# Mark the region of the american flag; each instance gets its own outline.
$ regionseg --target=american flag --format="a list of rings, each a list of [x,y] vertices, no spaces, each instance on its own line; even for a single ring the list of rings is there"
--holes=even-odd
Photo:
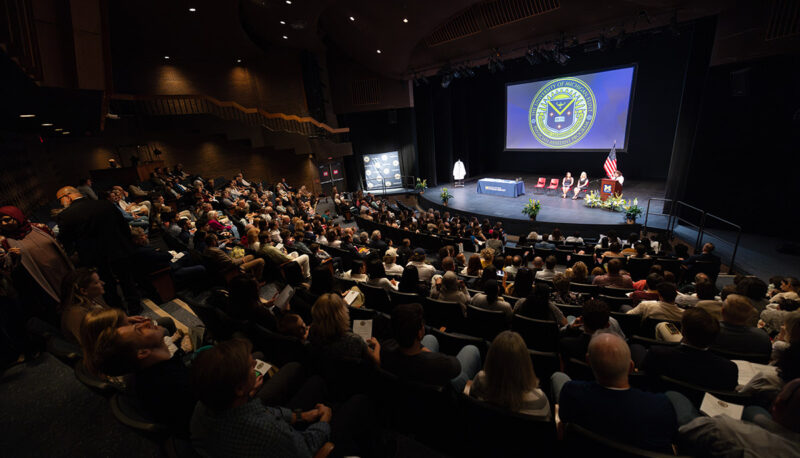
[[[603,168],[609,178],[613,178],[617,169],[617,161],[615,149],[616,143],[615,141],[614,144],[605,161]]]

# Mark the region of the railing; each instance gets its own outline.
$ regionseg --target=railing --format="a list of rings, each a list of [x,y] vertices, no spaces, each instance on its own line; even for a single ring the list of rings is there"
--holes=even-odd
[[[682,201],[676,201],[672,199],[650,198],[647,205],[643,229],[646,233],[648,229],[648,222],[650,215],[657,216],[664,216],[668,218],[666,230],[669,237],[673,237],[676,224],[682,224],[691,227],[697,231],[694,247],[696,252],[701,250],[706,235],[723,242],[732,244],[733,248],[730,260],[728,273],[734,273],[734,263],[741,237],[742,227],[738,225]],[[734,243],[728,240],[720,234],[710,231],[709,220],[728,226],[736,234]],[[664,203],[661,213],[651,212],[651,201],[659,201]],[[664,214],[669,204],[669,212]],[[689,219],[692,215],[696,218]]]
[[[176,95],[142,96],[123,94],[116,94],[111,96],[112,104],[112,111],[116,114],[130,114],[156,116],[203,114],[211,114],[224,119],[237,121],[249,125],[258,125],[272,131],[293,133],[309,137],[323,137],[338,141],[344,141],[343,136],[350,132],[349,128],[335,128],[309,117],[269,112],[260,108],[249,108],[232,101],[222,101],[206,95]]]

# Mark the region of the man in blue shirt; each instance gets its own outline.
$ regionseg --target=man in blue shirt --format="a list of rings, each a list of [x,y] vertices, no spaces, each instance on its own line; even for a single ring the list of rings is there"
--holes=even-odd
[[[676,413],[667,395],[650,393],[629,387],[628,375],[634,368],[629,347],[619,336],[609,333],[596,334],[590,343],[586,357],[597,381],[571,381],[567,375],[559,372],[553,375],[553,397],[558,406],[558,413],[561,421],[567,423],[573,422],[600,435],[641,448],[666,453],[672,453],[671,444],[677,429]]]

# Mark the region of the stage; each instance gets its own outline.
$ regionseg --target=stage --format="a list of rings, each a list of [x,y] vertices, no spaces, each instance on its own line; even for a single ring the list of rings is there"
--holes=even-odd
[[[424,208],[432,207],[441,211],[486,217],[492,220],[500,219],[510,233],[523,234],[534,228],[540,231],[549,231],[558,226],[564,234],[568,231],[585,231],[586,236],[598,231],[606,231],[613,228],[622,233],[629,232],[632,228],[626,222],[624,213],[595,208],[590,208],[585,205],[583,198],[572,200],[570,195],[565,199],[561,198],[561,191],[545,193],[534,188],[540,175],[516,175],[505,173],[494,174],[469,178],[464,181],[464,187],[454,188],[452,182],[429,188],[420,196],[419,203]],[[514,179],[521,176],[524,182],[526,193],[515,198],[477,193],[477,181],[482,178]],[[665,182],[655,182],[626,180],[623,190],[623,196],[626,200],[638,198],[639,206],[646,210],[649,198],[665,198]],[[542,207],[535,222],[531,222],[521,211],[530,198],[541,200]],[[439,196],[445,186],[453,196],[445,208],[441,203]],[[660,220],[664,219],[664,227],[667,219],[650,216],[647,226],[657,228],[662,225]],[[651,213],[661,213],[663,205],[661,201],[652,201],[650,209]],[[600,178],[590,180],[589,190],[599,190]],[[644,223],[644,214],[637,220],[638,226]]]

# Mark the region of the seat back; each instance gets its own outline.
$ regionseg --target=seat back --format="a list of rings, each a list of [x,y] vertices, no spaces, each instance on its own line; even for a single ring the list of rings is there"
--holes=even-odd
[[[549,187],[552,188],[557,188],[559,184],[559,179],[557,178],[553,178],[550,180],[550,184]]]
[[[264,359],[265,361],[278,366],[282,366],[292,361],[305,362],[308,355],[308,347],[297,338],[282,335],[269,330],[253,322],[248,333],[253,343],[254,348],[264,353]]]
[[[430,328],[430,334],[436,337],[439,344],[439,351],[447,355],[456,356],[461,349],[467,345],[474,345],[479,349],[482,360],[485,358],[489,345],[487,341],[481,338],[465,334],[450,332],[444,332],[434,328]]]
[[[569,290],[573,292],[589,294],[592,296],[596,296],[599,292],[599,286],[590,284],[583,283],[579,283],[571,282],[570,285]]]
[[[579,261],[583,262],[587,267],[590,272],[594,264],[594,258],[592,254],[571,254],[568,264],[570,267]]]
[[[569,316],[571,315],[577,318],[581,316],[583,311],[583,306],[579,305],[574,305],[555,303],[556,307],[558,307],[565,316]]]
[[[423,306],[426,324],[436,328],[444,327],[453,331],[464,331],[464,319],[463,308],[459,303],[451,301],[445,301],[429,298],[424,298]]]
[[[512,329],[521,335],[525,341],[528,348],[534,350],[548,352],[554,352],[558,350],[558,335],[559,329],[557,323],[553,321],[539,320],[530,318],[515,314],[512,320]]]
[[[470,334],[491,341],[501,332],[508,329],[507,321],[504,313],[500,311],[484,310],[467,304],[467,328]]]
[[[627,269],[630,274],[632,279],[636,281],[646,278],[650,268],[654,262],[653,258],[642,258],[630,257],[627,261]]]
[[[459,394],[458,399],[466,429],[463,436],[466,440],[464,444],[466,456],[492,456],[515,457],[531,456],[532,446],[538,456],[552,456],[555,450],[556,438],[555,422],[541,420],[527,415],[509,411],[508,409],[492,405],[463,394]]]
[[[535,187],[542,187],[546,186],[547,179],[545,178],[547,177],[539,177],[537,181],[537,183]]]
[[[595,378],[590,366],[585,361],[575,358],[569,358],[565,365],[565,371],[573,380],[593,381]]]
[[[596,297],[600,300],[605,301],[611,311],[619,311],[622,305],[632,305],[631,299],[627,297],[611,296],[603,294],[600,294]]]
[[[403,304],[418,303],[422,304],[422,298],[418,294],[412,293],[406,293],[394,290],[390,290],[388,293],[390,298],[391,304],[392,309],[397,306]]]
[[[555,255],[557,259],[558,265],[568,265],[568,263],[571,259],[573,252],[572,250],[558,249],[558,247],[555,251]]]
[[[535,248],[534,250],[535,256],[539,256],[540,257],[544,260],[549,256],[551,255],[555,255],[555,250],[553,249],[541,248]]]
[[[736,391],[730,391],[711,389],[685,382],[667,376],[661,375],[659,378],[659,388],[664,391],[670,390],[679,392],[683,394],[692,402],[695,407],[699,409],[706,392],[724,401],[745,406],[755,404],[753,395],[741,393]]]
[[[364,294],[365,298],[365,305],[366,307],[386,313],[391,313],[391,306],[389,297],[386,290],[382,288],[365,284],[360,284],[358,286]]]
[[[661,265],[664,271],[669,271],[676,275],[676,277],[679,281],[681,272],[681,261],[675,259],[661,258],[657,258],[653,263]]]
[[[635,315],[612,311],[610,314],[611,317],[615,318],[626,337],[630,338],[635,335],[640,333],[641,318],[639,315]]]
[[[545,393],[550,393],[551,377],[554,373],[561,370],[561,365],[559,355],[554,352],[545,352],[529,349],[529,354],[533,365],[534,371],[538,379],[539,379],[540,387]]]
[[[567,448],[565,456],[612,456],[616,458],[676,458],[675,455],[664,454],[638,448],[634,446],[612,440],[599,434],[594,433],[574,423],[566,424],[564,441],[563,442]]]
[[[769,363],[770,357],[770,353],[740,353],[727,351],[712,347],[709,349],[714,353],[731,360],[742,360],[765,365]]]
[[[599,293],[606,296],[623,297],[627,298],[629,293],[631,293],[635,290],[627,288],[621,288],[606,286],[601,286]]]
[[[150,414],[145,411],[138,400],[132,396],[118,393],[112,396],[110,403],[113,415],[119,421],[125,425],[134,429],[147,433],[152,433],[159,434],[168,432],[168,426],[155,421]]]

